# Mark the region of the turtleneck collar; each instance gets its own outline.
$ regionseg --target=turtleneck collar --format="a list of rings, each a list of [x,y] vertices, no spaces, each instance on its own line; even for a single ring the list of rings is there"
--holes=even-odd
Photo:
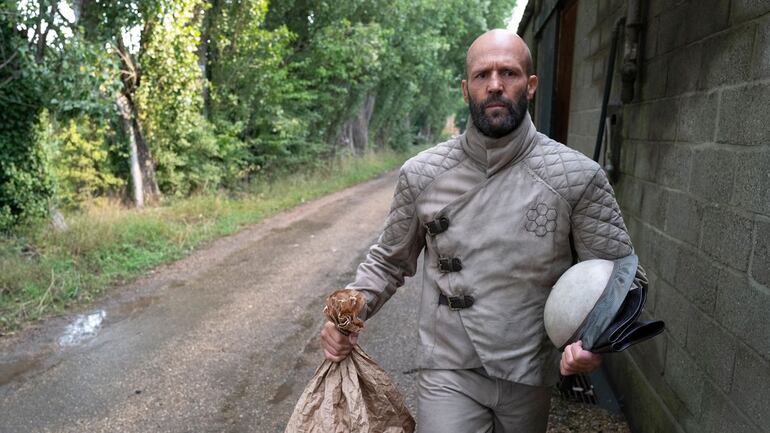
[[[467,127],[461,141],[462,148],[468,155],[486,171],[486,175],[488,178],[510,163],[516,163],[525,157],[531,150],[535,142],[534,138],[536,131],[528,112],[526,114],[520,125],[510,133],[500,138],[489,137],[480,132],[469,118]]]

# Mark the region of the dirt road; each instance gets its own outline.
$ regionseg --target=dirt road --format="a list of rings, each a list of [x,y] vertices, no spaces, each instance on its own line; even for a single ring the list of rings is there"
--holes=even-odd
[[[108,296],[80,313],[48,320],[38,328],[0,339],[0,433],[59,432],[282,432],[298,397],[322,359],[317,339],[322,320],[322,303],[327,294],[351,280],[355,269],[378,234],[388,209],[397,174],[390,174],[299,207],[206,246],[188,258],[158,270],[128,286],[111,290]],[[416,311],[420,274],[408,281],[378,314],[367,322],[359,343],[394,379],[415,414]],[[555,397],[549,424],[550,433],[629,432],[624,420],[594,406],[567,402]]]
[[[395,172],[377,179],[302,206],[212,244],[182,261],[161,269],[118,291],[80,314],[50,320],[39,329],[0,341],[0,432],[282,432],[296,400],[322,358],[316,338],[322,320],[321,305],[326,294],[350,281],[355,267],[375,238],[385,218],[395,182]],[[412,407],[416,330],[415,319],[416,291],[408,284],[379,315],[369,321],[359,343],[400,383]]]

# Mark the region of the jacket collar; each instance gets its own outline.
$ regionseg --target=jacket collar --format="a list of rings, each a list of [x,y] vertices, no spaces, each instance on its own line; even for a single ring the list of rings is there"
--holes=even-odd
[[[461,141],[462,148],[480,167],[486,171],[486,176],[490,177],[505,166],[522,160],[534,147],[536,130],[531,120],[529,113],[527,113],[521,124],[514,131],[500,138],[492,138],[484,135],[477,129],[470,118],[465,132]]]

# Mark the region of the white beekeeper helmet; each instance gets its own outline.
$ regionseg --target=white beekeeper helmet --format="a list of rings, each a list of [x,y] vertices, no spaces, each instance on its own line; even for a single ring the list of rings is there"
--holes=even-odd
[[[613,260],[592,259],[578,263],[567,270],[554,285],[545,305],[544,314],[544,321],[547,334],[555,346],[561,349],[578,340],[582,340],[583,347],[590,350],[601,336],[610,326],[624,302],[634,280],[638,264],[638,256],[630,255],[624,258]]]

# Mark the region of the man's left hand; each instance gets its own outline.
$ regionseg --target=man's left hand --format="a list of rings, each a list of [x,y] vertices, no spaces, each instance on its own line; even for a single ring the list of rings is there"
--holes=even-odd
[[[565,347],[564,351],[562,354],[560,365],[560,371],[563,376],[585,373],[589,373],[597,369],[601,364],[602,360],[602,356],[583,349],[582,345],[582,341],[578,341]]]

